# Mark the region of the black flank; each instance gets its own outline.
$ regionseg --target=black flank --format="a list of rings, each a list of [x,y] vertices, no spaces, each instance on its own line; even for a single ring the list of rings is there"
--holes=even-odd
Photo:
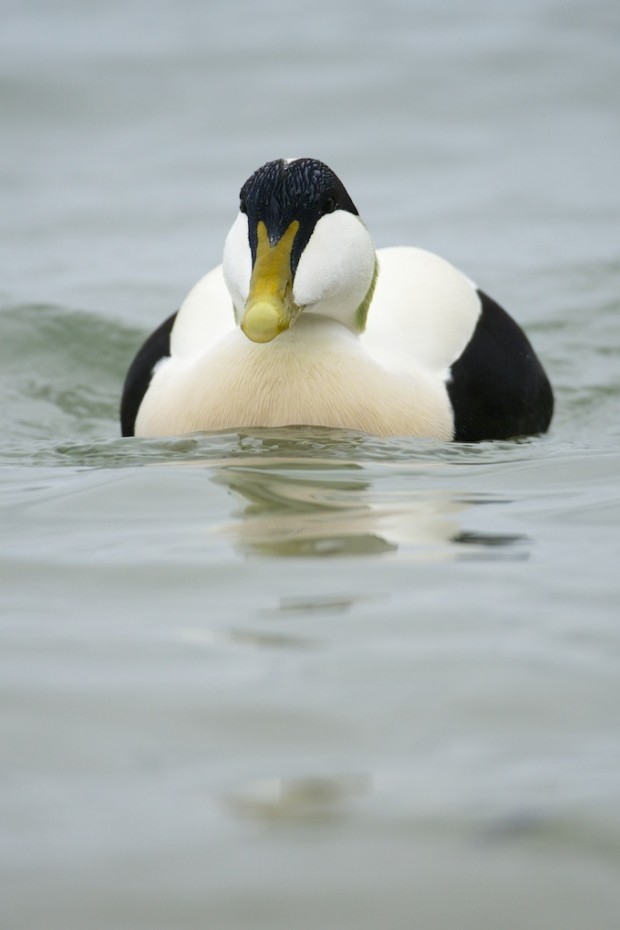
[[[133,436],[135,431],[135,423],[140,406],[150,383],[154,367],[158,361],[170,355],[170,334],[178,313],[174,313],[152,333],[138,352],[129,369],[124,384],[120,410],[122,437]]]
[[[527,337],[515,321],[494,301],[483,292],[478,291],[482,310],[472,337],[460,358],[452,365],[447,387],[454,414],[455,430],[454,441],[475,442],[485,440],[499,440],[540,433],[547,430],[553,413],[553,395],[550,383]]]

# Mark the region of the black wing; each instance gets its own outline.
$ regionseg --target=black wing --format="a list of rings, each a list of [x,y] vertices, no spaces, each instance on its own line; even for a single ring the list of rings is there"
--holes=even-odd
[[[482,311],[471,339],[460,358],[451,366],[451,376],[446,386],[454,412],[455,441],[468,442],[510,438],[544,432],[548,428],[553,412],[553,394],[548,378],[527,337],[514,321],[495,301],[479,290]]]
[[[157,362],[170,355],[170,336],[178,311],[172,315],[154,332],[149,337],[137,353],[128,371],[124,384],[120,410],[121,428],[122,436],[134,436],[135,423],[140,406],[150,383],[154,368]]]

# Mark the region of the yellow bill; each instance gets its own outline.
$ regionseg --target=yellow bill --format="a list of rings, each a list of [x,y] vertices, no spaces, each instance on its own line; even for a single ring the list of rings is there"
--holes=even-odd
[[[257,227],[257,243],[256,258],[251,278],[248,298],[245,305],[241,328],[245,335],[251,340],[258,343],[269,342],[289,327],[298,310],[292,299],[292,285],[291,252],[294,239],[299,227],[299,222],[295,220],[289,226],[278,242],[271,247],[265,225],[261,220]]]

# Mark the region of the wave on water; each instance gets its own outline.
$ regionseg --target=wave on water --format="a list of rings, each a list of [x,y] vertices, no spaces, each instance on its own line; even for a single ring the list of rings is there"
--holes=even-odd
[[[23,445],[51,439],[73,440],[118,435],[118,407],[124,374],[143,334],[118,322],[80,310],[44,304],[16,305],[3,310],[1,318],[2,336],[0,343],[0,384],[4,401],[0,413],[2,432],[6,439]]]

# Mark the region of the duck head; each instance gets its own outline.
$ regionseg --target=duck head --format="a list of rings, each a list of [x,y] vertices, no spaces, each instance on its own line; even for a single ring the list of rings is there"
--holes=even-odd
[[[328,317],[356,332],[363,331],[377,273],[376,253],[372,240],[343,184],[328,166],[314,158],[270,161],[254,172],[241,188],[239,213],[226,239],[223,261],[223,272],[234,306],[237,321],[247,338],[257,343],[269,343],[293,325],[301,314]]]

